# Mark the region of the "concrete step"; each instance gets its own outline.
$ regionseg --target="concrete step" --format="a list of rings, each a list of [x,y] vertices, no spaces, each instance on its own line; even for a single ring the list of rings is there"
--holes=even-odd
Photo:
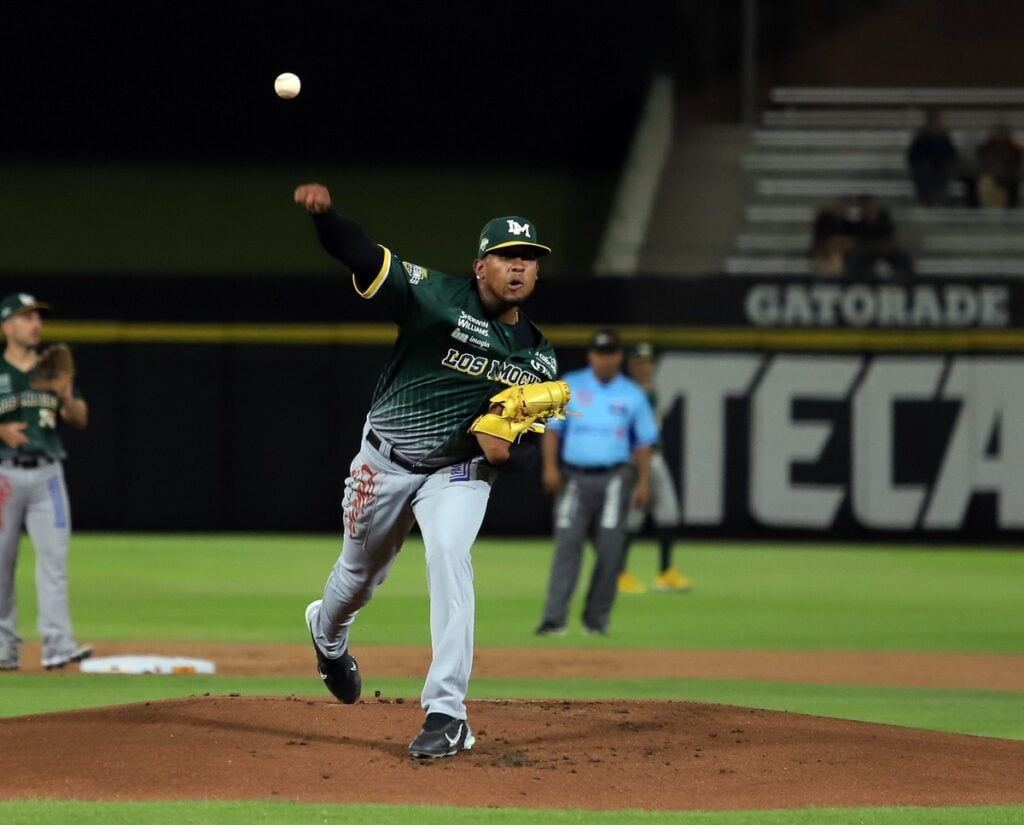
[[[922,234],[913,242],[905,243],[911,250],[938,255],[1002,256],[1007,257],[1024,253],[1024,236],[1013,234],[983,234],[958,232],[954,234]],[[783,231],[766,233],[742,232],[736,237],[736,250],[750,253],[787,252],[806,253],[812,246],[812,233],[808,231],[792,232]]]
[[[1024,257],[1001,258],[965,257],[950,256],[946,257],[920,257],[914,259],[915,272],[920,275],[943,276],[988,277],[998,276],[1015,277],[1024,277]],[[731,275],[812,275],[811,262],[807,256],[765,255],[729,256],[725,261],[724,272]]]
[[[761,125],[768,127],[799,128],[886,129],[916,129],[925,122],[924,108],[886,109],[769,109],[761,113]],[[1014,129],[1024,129],[1024,110],[1018,109],[944,111],[943,116],[944,124],[951,129],[988,130],[993,124],[1001,122],[1009,124]]]
[[[949,225],[961,227],[1006,227],[1015,229],[1024,226],[1024,209],[990,209],[959,207],[933,207],[898,206],[889,209],[896,224]],[[790,224],[797,223],[809,225],[814,219],[818,205],[802,202],[784,203],[752,203],[745,207],[744,214],[747,222],[757,224]]]
[[[915,129],[795,129],[756,129],[752,137],[753,146],[766,149],[803,151],[814,150],[828,151],[862,149],[894,149],[905,151],[914,137]],[[957,147],[973,145],[984,139],[988,129],[950,129],[950,136]]]
[[[768,92],[768,99],[776,105],[826,105],[830,106],[875,105],[904,106],[919,105],[933,106],[978,105],[1024,106],[1024,86],[777,86]]]
[[[968,253],[982,255],[988,255],[1010,253],[1024,253],[1024,236],[1007,234],[987,235],[964,233],[948,234],[922,235],[917,244],[922,251],[932,253]]]
[[[817,200],[871,194],[884,201],[900,200],[914,202],[915,196],[912,183],[904,178],[884,178],[876,177],[817,178],[775,177],[757,179],[754,185],[757,195],[764,197],[809,198]],[[966,189],[961,181],[951,181],[948,188],[949,197],[962,198]]]
[[[758,253],[769,252],[801,252],[805,253],[811,248],[812,236],[808,230],[803,232],[749,233],[740,233],[736,239],[736,248],[741,251]]]
[[[987,87],[913,87],[811,86],[774,87],[769,93],[770,103],[777,105],[791,105],[860,106],[864,105],[907,106],[983,106],[987,105],[1010,106],[1024,106],[1024,87],[991,86]]]
[[[758,152],[745,154],[741,160],[742,169],[749,171],[769,171],[815,173],[826,172],[895,173],[905,177],[907,170],[907,162],[904,152],[809,152],[803,151],[798,153]]]

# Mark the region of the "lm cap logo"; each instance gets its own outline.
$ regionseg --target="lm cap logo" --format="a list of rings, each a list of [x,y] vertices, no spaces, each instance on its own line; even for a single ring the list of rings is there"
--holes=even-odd
[[[507,219],[508,231],[510,234],[515,236],[524,235],[529,239],[531,236],[531,229],[530,224],[527,223],[521,224],[512,219]]]

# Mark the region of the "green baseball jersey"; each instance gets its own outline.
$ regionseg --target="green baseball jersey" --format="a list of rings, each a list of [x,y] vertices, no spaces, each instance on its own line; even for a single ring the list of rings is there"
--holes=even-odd
[[[657,415],[657,406],[658,400],[657,395],[654,389],[645,390],[645,394],[653,412]]]
[[[58,431],[59,415],[59,402],[56,394],[48,391],[35,390],[30,387],[32,371],[24,372],[11,364],[5,358],[0,358],[0,424],[23,422],[27,425],[23,431],[29,442],[16,449],[0,441],[0,460],[20,456],[42,455],[55,460],[62,460],[66,454]]]
[[[537,328],[520,313],[519,329],[490,316],[479,298],[474,278],[458,278],[401,260],[385,248],[384,262],[374,281],[363,291],[356,282],[356,290],[363,297],[383,304],[399,328],[398,337],[377,385],[368,418],[371,428],[405,457],[427,468],[445,467],[481,454],[475,437],[467,431],[474,418],[487,411],[489,398],[508,385],[534,383],[556,378],[558,371],[554,350]]]
[[[655,391],[653,388],[644,391],[651,409],[655,416],[659,432],[659,437],[657,441],[651,445],[654,451],[659,450],[661,446],[661,437],[660,433],[663,425],[663,416],[658,414],[658,399]]]

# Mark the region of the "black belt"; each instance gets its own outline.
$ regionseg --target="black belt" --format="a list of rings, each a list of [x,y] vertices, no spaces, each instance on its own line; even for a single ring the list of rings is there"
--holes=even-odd
[[[619,464],[598,466],[582,466],[565,463],[563,466],[567,471],[584,474],[605,474],[617,471],[625,465]]]
[[[41,465],[44,466],[54,463],[54,460],[44,456],[14,456],[0,460],[2,464],[26,469],[35,468]]]
[[[397,453],[388,445],[387,449],[382,448],[382,441],[378,435],[371,429],[366,436],[368,443],[372,446],[385,458],[395,464],[410,472],[418,474],[429,474],[435,471],[436,468],[417,467],[414,463],[403,457]]]

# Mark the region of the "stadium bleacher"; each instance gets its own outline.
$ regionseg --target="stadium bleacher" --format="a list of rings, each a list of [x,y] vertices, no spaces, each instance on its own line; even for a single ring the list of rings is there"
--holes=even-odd
[[[962,158],[969,159],[994,123],[1006,123],[1016,131],[1024,130],[1024,87],[973,88],[869,88],[783,87],[770,91],[770,107],[763,112],[741,162],[748,195],[743,220],[723,270],[734,275],[781,274],[803,275],[810,273],[811,230],[818,205],[838,197],[872,194],[888,208],[897,226],[901,245],[913,255],[917,274],[940,276],[1024,276],[1024,210],[963,207],[965,187],[961,180],[949,183],[950,207],[918,207],[906,167],[905,152],[917,128],[923,124],[927,107],[938,107]]]

